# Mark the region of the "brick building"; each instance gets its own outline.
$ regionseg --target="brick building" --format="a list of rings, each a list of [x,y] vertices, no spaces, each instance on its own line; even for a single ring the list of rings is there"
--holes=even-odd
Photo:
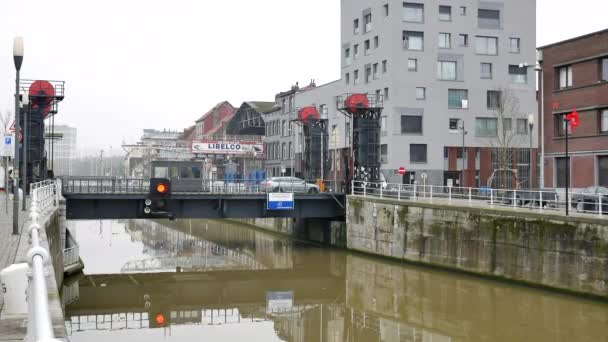
[[[569,137],[569,143],[571,174],[571,184],[573,188],[583,188],[595,185],[608,186],[608,29],[538,48],[544,80],[541,89],[544,96],[544,111],[545,183],[546,187],[565,187],[566,179],[565,132],[564,116],[576,108],[581,117],[580,125]]]

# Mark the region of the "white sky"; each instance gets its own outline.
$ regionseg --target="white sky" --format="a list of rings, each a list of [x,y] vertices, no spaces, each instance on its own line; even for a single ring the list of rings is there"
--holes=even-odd
[[[242,0],[220,1],[192,0],[108,0],[100,1],[78,0],[0,0],[0,111],[14,109],[14,68],[12,58],[12,39],[19,34],[25,39],[25,57],[21,77],[33,79],[54,79],[66,81],[66,98],[55,121],[77,126],[79,150],[89,153],[101,148],[118,152],[122,140],[132,144],[140,137],[142,128],[160,128],[182,129],[193,124],[196,119],[218,102],[228,99],[236,108],[245,100],[272,100],[277,92],[286,90],[297,81],[304,86],[313,78],[320,84],[340,78],[340,0],[266,0],[260,1]],[[537,0],[537,46],[543,45],[607,28],[608,0],[579,0],[574,3],[564,0]]]

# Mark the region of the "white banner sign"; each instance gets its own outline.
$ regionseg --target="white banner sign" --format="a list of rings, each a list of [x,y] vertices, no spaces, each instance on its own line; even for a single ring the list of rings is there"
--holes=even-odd
[[[4,157],[14,157],[14,148],[15,150],[14,141],[14,136],[12,135],[4,135],[2,143],[2,148],[0,151],[1,156]]]
[[[251,154],[253,153],[262,154],[264,150],[263,143],[259,142],[235,141],[206,141],[202,142],[193,142],[192,147],[192,152],[195,154],[211,154],[228,155]]]

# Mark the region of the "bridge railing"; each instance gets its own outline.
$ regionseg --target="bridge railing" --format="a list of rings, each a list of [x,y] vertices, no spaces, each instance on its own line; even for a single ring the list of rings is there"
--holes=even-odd
[[[430,185],[377,183],[353,181],[351,185],[351,194],[366,197],[375,197],[391,199],[415,201],[424,201],[460,205],[481,205],[493,207],[509,207],[515,209],[529,209],[541,212],[563,212],[568,207],[573,214],[594,215],[604,218],[608,211],[608,193],[599,193],[569,192],[567,201],[565,191],[551,189],[539,190],[513,189],[494,189],[487,187],[476,188],[472,187],[454,187]]]
[[[29,268],[27,293],[28,293],[28,340],[37,341],[59,341],[54,339],[54,335],[49,308],[47,282],[48,267],[51,263],[50,253],[40,244],[40,230],[45,228],[40,219],[50,213],[58,207],[61,194],[61,190],[60,181],[46,181],[39,183],[35,183],[31,185],[31,195],[29,232],[31,240],[31,247],[27,253],[27,257]]]

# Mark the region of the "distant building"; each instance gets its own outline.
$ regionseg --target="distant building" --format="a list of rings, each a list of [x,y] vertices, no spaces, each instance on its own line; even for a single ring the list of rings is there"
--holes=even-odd
[[[184,140],[184,132],[173,131],[168,130],[144,129],[143,134],[139,142],[133,145],[122,145],[127,152],[126,161],[126,166],[128,176],[133,177],[142,177],[146,178],[150,177],[150,165],[151,161],[166,160],[190,160],[193,156],[189,147]]]
[[[77,128],[64,125],[56,125],[54,128],[55,139],[53,143],[52,155],[53,159],[53,171],[56,176],[72,176],[74,171],[73,168],[74,160],[77,156]],[[47,142],[45,145],[46,152],[50,161],[51,155],[51,144]],[[49,161],[49,170],[51,165]]]
[[[541,89],[544,99],[544,114],[545,182],[545,187],[566,187],[566,167],[569,162],[571,169],[571,186],[576,189],[597,185],[608,187],[608,29],[541,47],[539,51],[544,79]],[[580,126],[571,133],[569,145],[570,161],[565,158],[565,131],[564,116],[572,112],[574,107],[580,114]]]

